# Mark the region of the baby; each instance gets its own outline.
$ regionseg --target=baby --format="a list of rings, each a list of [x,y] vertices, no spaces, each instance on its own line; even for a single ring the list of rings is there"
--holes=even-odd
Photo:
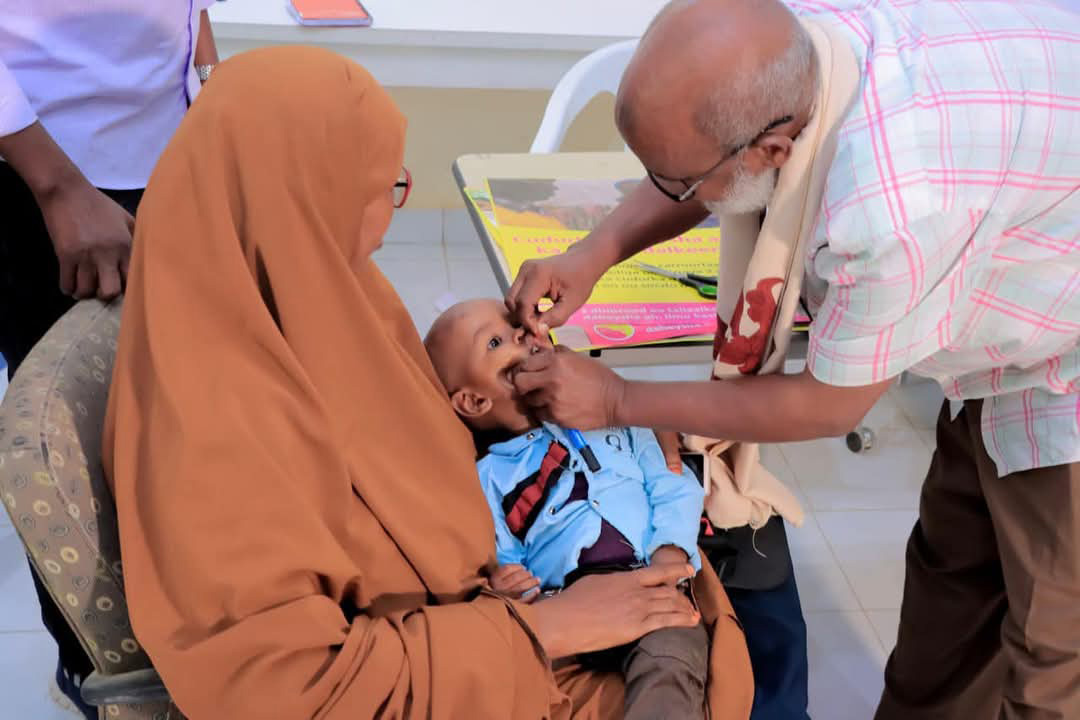
[[[566,587],[586,574],[630,570],[658,561],[701,564],[696,542],[704,492],[693,476],[671,473],[652,431],[638,428],[613,428],[583,433],[601,467],[592,473],[561,427],[536,421],[512,382],[518,363],[540,347],[535,338],[511,324],[506,308],[496,300],[481,299],[458,303],[438,318],[425,340],[427,351],[457,413],[479,437],[500,440],[491,444],[478,464],[479,476],[495,521],[498,569],[491,578],[494,590],[527,602]],[[691,628],[665,628],[648,634],[630,645],[581,657],[582,663],[597,669],[622,670],[626,681],[625,718],[702,718],[708,653],[708,635],[703,625]]]

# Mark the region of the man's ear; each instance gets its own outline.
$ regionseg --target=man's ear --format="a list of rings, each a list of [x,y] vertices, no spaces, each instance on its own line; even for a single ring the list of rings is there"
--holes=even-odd
[[[778,169],[783,166],[790,157],[794,141],[788,136],[778,133],[769,133],[757,140],[749,149],[747,161],[751,172],[756,174],[766,169]]]
[[[451,396],[451,403],[457,413],[465,418],[478,418],[488,413],[491,409],[493,405],[493,401],[489,398],[466,388],[455,391]]]

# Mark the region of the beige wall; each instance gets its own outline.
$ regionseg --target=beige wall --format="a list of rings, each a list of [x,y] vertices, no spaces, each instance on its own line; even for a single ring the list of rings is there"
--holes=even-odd
[[[413,208],[459,208],[462,202],[451,173],[451,165],[458,156],[471,153],[496,152],[527,152],[538,127],[549,96],[547,91],[438,89],[431,88],[389,88],[390,93],[408,118],[409,126],[405,163],[414,177],[414,188],[408,207]],[[603,95],[597,97],[584,109],[570,129],[562,150],[596,150],[621,149],[622,145],[613,124],[613,96]]]

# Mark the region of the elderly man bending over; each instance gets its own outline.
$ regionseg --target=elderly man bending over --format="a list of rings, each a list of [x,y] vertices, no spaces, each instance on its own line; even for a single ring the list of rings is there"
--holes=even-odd
[[[649,175],[593,233],[566,254],[525,265],[506,301],[518,320],[535,331],[561,324],[587,298],[595,282],[608,267],[715,214],[767,211],[756,242],[732,268],[722,260],[715,376],[721,382],[653,383],[625,381],[590,359],[559,351],[533,356],[514,380],[543,417],[570,427],[639,426],[745,442],[797,441],[840,434],[852,428],[903,370],[937,379],[948,398],[938,420],[936,452],[924,484],[919,519],[909,541],[900,635],[888,664],[878,719],[1080,718],[1080,181],[1076,157],[1080,137],[1080,18],[1046,3],[909,0],[858,4],[846,9],[807,0],[792,0],[800,19],[775,0],[678,0],[666,8],[643,39],[620,88],[615,119]],[[796,375],[758,375],[802,289],[814,312],[807,371]],[[747,633],[759,687],[773,662],[750,624]],[[755,708],[755,717],[800,717],[790,710]],[[544,295],[556,302],[546,313],[536,307]]]

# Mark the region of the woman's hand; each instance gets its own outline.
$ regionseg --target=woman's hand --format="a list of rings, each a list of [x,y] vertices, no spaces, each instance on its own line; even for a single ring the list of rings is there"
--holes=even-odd
[[[552,659],[614,647],[635,640],[652,631],[667,627],[694,627],[700,620],[700,615],[685,595],[674,587],[680,580],[693,576],[694,572],[690,565],[677,564],[656,564],[639,570],[586,576],[559,594],[535,605],[533,609],[534,625],[533,629],[548,655]]]
[[[616,419],[626,381],[601,363],[560,346],[550,351],[536,353],[522,362],[514,377],[515,387],[524,397],[526,404],[536,409],[539,417],[563,426],[586,430],[618,425]]]
[[[508,564],[499,566],[491,576],[492,589],[496,592],[512,599],[528,603],[532,602],[539,596],[540,580],[520,564]]]

